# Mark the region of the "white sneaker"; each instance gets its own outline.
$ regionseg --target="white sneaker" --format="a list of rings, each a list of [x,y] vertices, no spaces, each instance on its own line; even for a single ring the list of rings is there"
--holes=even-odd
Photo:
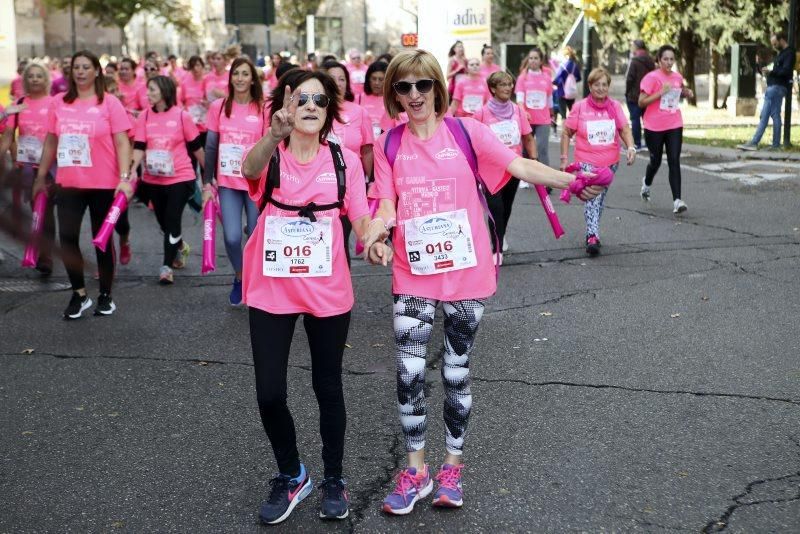
[[[508,242],[506,237],[504,235],[502,246],[502,252],[506,252],[507,251],[509,247]]]
[[[650,186],[646,185],[646,181],[645,183],[646,178],[644,176],[642,179],[642,185],[640,193],[641,197],[644,201],[649,202],[650,200]]]
[[[502,266],[503,264],[503,254],[501,253],[493,253],[492,256],[494,265],[497,266]]]
[[[519,188],[522,189],[530,188],[531,187],[530,184],[524,181],[520,181]]]
[[[748,143],[741,144],[736,146],[736,148],[740,150],[751,151],[755,151],[758,149],[757,145],[754,145],[748,142]]]
[[[673,209],[673,213],[676,213],[674,214],[685,212],[688,208],[686,204],[680,199],[676,199],[674,202]]]

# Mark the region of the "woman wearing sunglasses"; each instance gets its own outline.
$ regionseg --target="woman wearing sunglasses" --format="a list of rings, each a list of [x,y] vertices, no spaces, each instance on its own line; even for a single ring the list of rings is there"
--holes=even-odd
[[[147,82],[160,74],[160,68],[156,58],[151,58],[146,61],[143,69],[145,77],[144,81],[139,87],[137,91],[137,101],[139,110],[145,110],[151,107],[148,96]]]
[[[246,231],[248,236],[253,234],[258,217],[258,208],[248,195],[248,184],[242,173],[242,163],[244,155],[262,137],[268,126],[262,89],[255,66],[247,57],[240,57],[233,61],[226,93],[233,96],[216,100],[211,104],[207,117],[206,159],[203,196],[204,206],[213,196],[213,187],[217,185],[222,216],[224,238],[226,251],[235,273],[228,300],[232,306],[238,306],[242,300],[242,223],[243,211],[246,218]]]
[[[338,88],[339,114],[340,119],[334,120],[330,140],[352,151],[360,157],[363,169],[366,177],[371,177],[373,172],[373,148],[374,136],[372,126],[372,122],[366,109],[354,102],[355,98],[351,90],[349,72],[343,64],[333,61],[325,61],[321,68],[326,73],[333,79]],[[350,260],[349,239],[351,231],[349,220],[343,217],[342,222],[344,230],[344,241],[348,264]]]
[[[341,377],[343,353],[354,299],[349,270],[344,252],[340,213],[348,216],[359,239],[367,233],[370,219],[361,165],[357,155],[326,141],[340,110],[337,85],[327,74],[294,69],[280,78],[282,86],[272,92],[270,129],[245,157],[243,168],[251,197],[263,207],[255,232],[244,249],[244,302],[248,306],[259,412],[277,461],[278,473],[271,481],[271,492],[259,511],[262,522],[274,525],[286,519],[297,504],[309,494],[313,486],[297,449],[294,424],[287,402],[287,365],[295,324],[301,314],[308,339],[312,368],[312,386],[318,402],[324,471],[320,515],[324,519],[343,519],[349,514],[349,499],[342,474],[346,417]],[[386,264],[392,252],[378,244],[371,259]]]
[[[425,459],[426,402],[424,392],[427,345],[430,339],[437,305],[442,303],[445,335],[442,370],[447,455],[435,479],[438,483],[433,504],[444,507],[459,507],[463,504],[461,487],[462,451],[472,401],[469,378],[469,361],[486,301],[496,290],[496,277],[476,178],[459,143],[471,143],[470,153],[474,153],[478,172],[490,194],[497,193],[513,175],[525,181],[565,189],[575,177],[521,157],[502,143],[489,127],[470,118],[445,120],[448,99],[446,81],[434,56],[422,50],[400,52],[388,66],[386,84],[393,89],[384,96],[388,113],[394,117],[403,109],[409,114],[409,123],[383,135],[375,145],[375,182],[369,196],[381,202],[364,244],[370,255],[381,255],[370,247],[388,236],[387,228],[395,227],[392,243],[396,248],[393,271],[394,324],[396,347],[398,405],[407,454],[407,466],[398,473],[395,490],[382,502],[385,513],[400,515],[411,513],[416,501],[430,494],[434,487]],[[392,162],[384,151],[385,136],[392,136],[387,148],[395,153]],[[594,197],[600,190],[583,191],[585,198]]]

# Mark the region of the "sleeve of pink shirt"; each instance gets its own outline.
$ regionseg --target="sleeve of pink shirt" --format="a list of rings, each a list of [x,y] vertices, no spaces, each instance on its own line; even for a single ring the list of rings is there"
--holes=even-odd
[[[520,129],[520,135],[524,136],[532,133],[532,129],[530,123],[526,119],[524,115],[524,111],[517,106],[516,108]]]
[[[640,83],[640,91],[645,93],[650,96],[658,90],[656,77],[650,74],[646,74],[643,78]]]
[[[463,100],[464,87],[464,83],[460,81],[456,83],[453,95],[453,99],[456,100]]]
[[[478,121],[479,122],[483,122],[484,110],[483,106],[473,113],[472,118]]]
[[[370,198],[396,200],[397,196],[393,180],[393,169],[389,164],[384,151],[384,146],[386,134],[382,134],[378,139],[374,146],[373,154],[374,164],[374,182],[370,190]]]
[[[210,104],[207,114],[206,119],[206,127],[208,131],[219,132],[219,118],[222,102],[225,99],[218,99]]]
[[[624,113],[621,103],[615,100],[611,100],[611,104],[615,109],[615,123],[618,130],[622,129],[629,125],[628,121]]]
[[[461,118],[470,136],[473,149],[475,151],[478,163],[478,170],[490,194],[494,194],[502,188],[511,176],[506,171],[510,163],[519,156],[501,142],[489,127],[471,118]]]
[[[132,127],[132,126],[127,113],[119,99],[112,95],[106,94],[104,98],[107,102],[109,114],[109,118],[112,134],[129,131]]]
[[[359,157],[350,151],[343,151],[345,159],[346,168],[346,177],[347,183],[343,209],[341,211],[342,214],[347,216],[350,221],[354,221],[370,213],[366,195],[366,187],[364,179],[364,171]]]
[[[372,127],[372,123],[369,114],[365,108],[361,107],[361,128],[362,146],[367,145],[372,145],[375,141],[374,137],[374,133]]]
[[[184,138],[188,143],[194,140],[200,135],[199,131],[188,113],[188,112],[181,110],[181,118]]]
[[[578,120],[579,112],[582,107],[584,103],[584,100],[580,100],[574,104],[567,117],[564,122],[564,126],[574,131],[578,131]]]

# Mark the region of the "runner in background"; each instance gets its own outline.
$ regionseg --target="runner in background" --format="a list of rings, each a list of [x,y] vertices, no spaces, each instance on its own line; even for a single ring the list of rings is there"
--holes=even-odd
[[[128,210],[124,210],[120,215],[114,228],[115,232],[119,236],[120,246],[119,261],[121,265],[127,265],[132,258],[132,250],[130,242],[130,226]],[[119,84],[113,76],[105,75],[106,92],[118,98],[122,103],[122,96],[119,90]],[[131,124],[135,124],[136,118],[130,110],[126,109]],[[131,146],[133,146],[134,128],[128,131],[128,135]],[[98,274],[95,279],[99,278]]]
[[[448,93],[451,98],[454,93],[457,82],[467,74],[467,61],[464,46],[461,41],[456,41],[451,47],[448,53],[448,64],[447,71]]]
[[[570,46],[566,46],[563,51],[564,60],[557,69],[553,82],[556,86],[555,96],[558,100],[558,114],[560,114],[563,120],[566,120],[567,112],[572,109],[575,99],[579,97],[578,82],[581,81],[580,67],[574,50]],[[557,130],[557,114],[555,120],[556,128],[554,128],[554,135]]]
[[[18,62],[16,74],[10,85],[10,94],[12,101],[16,101],[25,96],[24,83],[24,77],[23,73],[28,64],[28,60],[22,60]]]
[[[71,65],[72,57],[64,57],[61,61],[60,66],[61,74],[51,79],[51,95],[56,95],[60,93],[64,93],[68,90],[71,73]]]
[[[515,89],[517,103],[526,114],[532,129],[536,144],[538,161],[549,166],[549,140],[551,124],[552,102],[553,89],[551,71],[543,68],[544,57],[540,49],[533,47],[522,62]]]
[[[366,73],[369,67],[362,61],[362,53],[356,49],[351,49],[348,54],[349,62],[345,65],[349,74],[351,90],[353,95],[357,98],[364,93],[364,87],[366,80]]]
[[[135,118],[143,108],[140,104],[138,97],[138,93],[143,83],[136,78],[136,65],[133,59],[126,57],[119,61],[118,84],[118,88],[121,102],[125,108]]]
[[[26,96],[20,97],[4,111],[0,111],[0,124],[5,126],[0,142],[0,162],[6,151],[16,144],[16,151],[11,155],[15,165],[21,169],[21,182],[13,185],[22,189],[24,198],[33,205],[32,187],[42,155],[43,146],[47,135],[47,118],[51,102],[49,70],[43,65],[36,63],[28,63],[22,73],[23,92]],[[53,193],[55,167],[46,174],[45,180],[48,197],[41,242],[39,246],[39,255],[35,268],[44,276],[49,276],[52,272],[53,264],[51,252],[55,236],[55,227]]]
[[[48,114],[48,130],[33,190],[33,196],[47,188],[47,174],[55,159],[58,164],[55,182],[59,185],[58,224],[65,265],[73,291],[70,301],[64,312],[64,319],[78,319],[92,304],[85,288],[82,257],[79,242],[82,220],[88,206],[93,235],[97,233],[112,203],[116,191],[123,191],[130,197],[131,193],[129,168],[131,155],[127,132],[131,127],[126,111],[118,99],[105,93],[104,80],[99,60],[90,51],[79,51],[72,57],[68,92],[53,99]],[[95,247],[99,270],[100,292],[94,314],[106,316],[113,314],[117,307],[110,296],[114,275],[114,246],[112,241],[105,252]]]
[[[110,61],[105,65],[104,73],[106,76],[110,76],[116,79],[118,72],[118,63]]]
[[[468,59],[467,68],[467,75],[458,81],[453,94],[449,110],[454,116],[461,117],[468,117],[483,107],[489,99],[492,96],[487,87],[486,79],[481,76],[480,69],[480,61],[476,58]]]
[[[536,146],[531,127],[524,115],[522,109],[511,101],[514,90],[514,78],[509,74],[501,70],[490,75],[487,84],[492,97],[486,105],[473,115],[475,119],[489,126],[500,141],[515,152],[518,156],[522,157],[524,147],[528,158],[536,160]],[[494,195],[487,194],[487,202],[494,221],[489,221],[493,258],[502,266],[504,252],[508,249],[506,230],[509,222],[513,204],[520,180],[511,176],[505,185]],[[498,251],[498,241],[502,244]]]
[[[211,71],[205,76],[204,83],[204,92],[206,96],[206,100],[210,103],[220,98],[224,98],[228,96],[226,93],[229,81],[229,74],[226,69],[227,63],[226,59],[221,51],[213,51],[209,57]]]
[[[161,69],[156,58],[151,57],[146,61],[143,69],[144,73],[144,80],[138,87],[136,96],[138,105],[140,110],[145,110],[151,107],[148,95],[148,87],[147,82],[155,77],[160,75]]]
[[[190,248],[182,237],[182,213],[194,189],[195,171],[189,156],[190,150],[197,160],[204,164],[204,154],[199,133],[190,115],[179,106],[176,99],[176,85],[171,77],[160,75],[148,80],[147,85],[150,106],[139,117],[135,126],[133,161],[130,174],[134,174],[141,163],[144,169],[141,187],[146,187],[148,197],[152,201],[156,217],[163,235],[163,261],[159,271],[159,283],[165,285],[174,283],[173,268],[181,269],[185,267]]]
[[[202,137],[206,130],[205,126],[208,107],[208,102],[205,96],[204,87],[205,65],[200,56],[195,55],[190,57],[188,64],[188,70],[181,83],[183,100],[182,104],[191,117]],[[203,137],[203,147],[205,145],[205,138]]]
[[[610,74],[604,68],[595,68],[590,73],[587,79],[591,95],[577,102],[565,122],[560,145],[561,153],[560,170],[567,168],[570,137],[576,136],[574,159],[580,165],[583,172],[592,173],[601,168],[608,168],[615,173],[619,165],[620,153],[620,137],[627,148],[626,161],[629,166],[635,161],[636,151],[631,130],[620,103],[608,97],[611,80]],[[589,256],[598,256],[601,245],[599,237],[599,225],[608,188],[606,187],[598,196],[584,203],[586,251]]]
[[[480,74],[486,82],[490,76],[490,75],[501,70],[500,66],[495,63],[495,54],[492,46],[484,44],[481,51],[481,59]]]
[[[230,72],[229,84],[225,91],[232,96],[217,100],[211,104],[207,118],[207,130],[203,198],[203,205],[213,198],[213,187],[217,186],[220,203],[226,252],[235,273],[228,300],[232,306],[238,306],[242,300],[242,273],[243,269],[242,250],[242,217],[244,212],[246,219],[246,233],[249,237],[255,230],[258,218],[258,208],[248,195],[248,184],[242,173],[242,163],[244,156],[268,129],[263,95],[256,68],[248,58],[241,57],[234,60]]]
[[[688,87],[684,87],[684,80],[680,73],[673,71],[676,54],[675,48],[670,45],[664,45],[658,49],[657,58],[658,68],[645,75],[640,84],[639,106],[644,109],[645,142],[650,154],[650,159],[642,182],[641,195],[644,201],[650,201],[650,187],[662,161],[663,152],[666,147],[670,186],[673,198],[673,213],[678,214],[687,210],[687,205],[681,198],[681,178],[680,157],[683,135],[683,122],[680,107],[681,97],[690,97],[694,94]]]
[[[365,176],[365,184],[372,175],[373,171],[373,147],[374,137],[371,119],[366,109],[355,103],[351,89],[348,71],[343,64],[333,61],[328,61],[322,64],[321,70],[330,76],[338,87],[339,119],[334,120],[333,127],[328,139],[353,152],[360,157]],[[349,240],[351,229],[350,220],[342,216],[345,249],[349,265],[350,257]]]
[[[382,131],[381,126],[381,122],[384,117],[388,117],[384,104],[384,80],[385,74],[388,64],[382,61],[376,61],[371,63],[367,70],[366,78],[367,82],[364,88],[364,93],[357,98],[357,102],[367,111],[373,128],[373,135],[376,139]]]

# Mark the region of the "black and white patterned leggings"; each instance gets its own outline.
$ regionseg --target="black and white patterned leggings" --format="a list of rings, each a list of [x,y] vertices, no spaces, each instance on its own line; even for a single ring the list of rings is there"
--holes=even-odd
[[[394,295],[394,324],[396,351],[398,408],[407,452],[422,450],[425,446],[427,406],[424,392],[427,346],[432,333],[435,311],[438,301],[409,295]],[[469,356],[473,349],[477,331],[485,306],[483,300],[462,300],[450,302],[443,301],[445,339],[444,344],[444,359],[441,369],[445,398],[443,411],[446,430],[446,447],[450,454],[461,454],[472,403],[469,374]]]

